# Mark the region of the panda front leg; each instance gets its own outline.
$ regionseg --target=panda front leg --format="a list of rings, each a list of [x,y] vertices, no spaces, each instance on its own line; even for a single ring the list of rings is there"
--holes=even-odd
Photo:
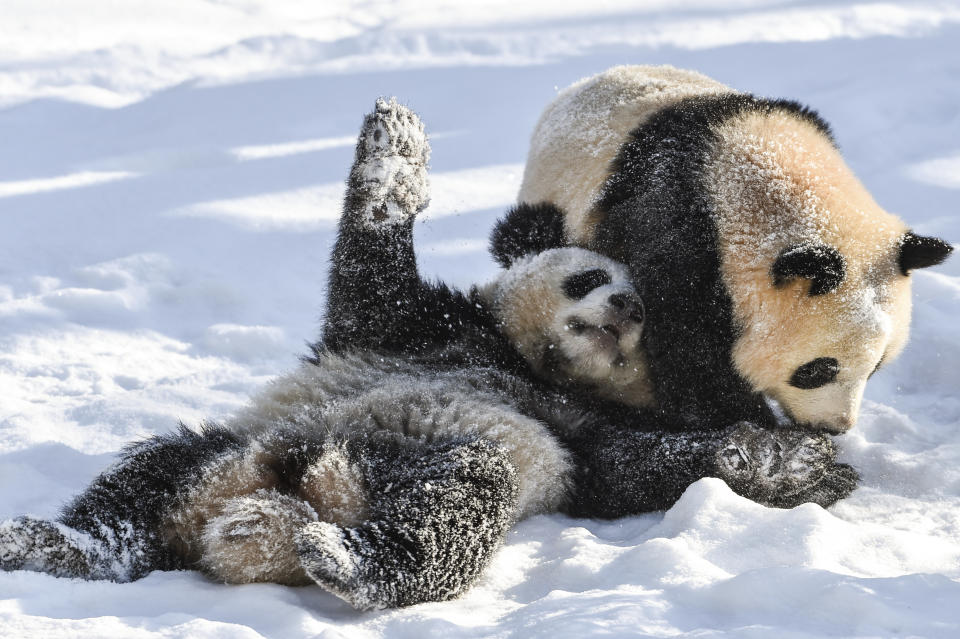
[[[734,427],[723,440],[714,460],[718,476],[726,481],[735,492],[764,505],[787,508],[810,502],[826,507],[847,496],[856,489],[860,476],[853,467],[836,461],[836,448],[829,435],[792,428],[764,429],[745,421]]]
[[[393,340],[398,329],[403,330],[419,310],[412,304],[421,286],[413,245],[413,223],[416,215],[426,207],[429,199],[427,168],[430,150],[422,122],[411,110],[395,101],[377,99],[374,111],[366,116],[357,142],[354,161],[349,175],[337,240],[333,252],[322,338],[324,346],[339,351],[349,348],[375,348]]]
[[[566,513],[578,517],[615,518],[670,508],[691,483],[714,473],[714,458],[723,441],[723,432],[705,430],[684,432],[642,431],[606,424],[594,424],[580,430],[568,444],[576,460],[576,472]]]
[[[614,426],[600,425],[586,429],[569,443],[577,461],[577,471],[568,512],[575,516],[611,518],[670,508],[691,483],[705,477],[720,477],[739,495],[768,506],[787,508],[810,502],[826,507],[847,496],[856,488],[858,476],[852,466],[836,463],[836,450],[828,436],[794,429],[762,429],[747,422],[722,430],[700,430],[680,432],[636,431]]]
[[[354,527],[325,522],[307,524],[296,537],[303,568],[314,581],[359,609],[376,609],[451,599],[463,593],[480,576],[516,516],[518,486],[514,469],[504,448],[486,439],[472,439],[430,444],[380,433],[377,437],[352,444],[358,459],[364,465],[369,497],[370,519]]]

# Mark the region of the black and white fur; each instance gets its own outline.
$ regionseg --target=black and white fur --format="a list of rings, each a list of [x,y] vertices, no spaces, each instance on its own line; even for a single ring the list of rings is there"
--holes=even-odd
[[[0,566],[88,578],[135,579],[154,569],[197,568],[225,582],[318,583],[359,608],[396,606],[455,597],[476,580],[512,522],[534,513],[560,510],[579,515],[616,517],[669,506],[692,481],[709,474],[723,477],[739,492],[764,503],[787,506],[810,500],[826,505],[848,493],[856,477],[851,468],[836,464],[830,440],[793,431],[771,433],[746,425],[670,434],[663,423],[633,406],[629,383],[599,392],[608,373],[622,372],[637,348],[643,309],[617,263],[581,249],[562,249],[526,259],[490,285],[465,294],[418,278],[412,242],[413,217],[426,204],[427,143],[417,116],[395,103],[380,102],[361,133],[334,255],[323,339],[299,368],[277,380],[225,425],[156,437],[127,449],[114,467],[103,474],[53,522],[24,517],[0,524]],[[538,297],[549,313],[527,317],[519,302]]]
[[[940,263],[953,249],[944,240],[913,234],[900,219],[882,210],[843,162],[826,122],[811,109],[792,101],[764,99],[735,91],[698,73],[667,67],[621,66],[580,81],[560,93],[545,110],[533,134],[517,208],[494,233],[494,253],[503,264],[522,253],[571,244],[594,250],[626,264],[649,315],[642,344],[656,405],[666,413],[696,427],[742,420],[774,425],[778,409],[800,425],[837,433],[849,429],[856,421],[866,381],[877,368],[894,358],[906,343],[910,319],[910,271]]]

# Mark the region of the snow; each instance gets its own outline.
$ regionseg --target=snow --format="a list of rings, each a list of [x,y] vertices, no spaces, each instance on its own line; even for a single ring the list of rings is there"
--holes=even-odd
[[[945,188],[960,188],[960,155],[938,158],[922,162],[907,168],[908,174],[916,180]]]
[[[133,173],[118,171],[113,172],[91,171],[84,171],[58,177],[16,181],[0,182],[0,197],[6,197],[56,190],[67,189],[122,179],[135,176]]]
[[[432,203],[416,230],[422,271],[462,286],[492,276],[496,267],[483,249],[491,223],[515,197],[532,125],[557,89],[618,63],[667,63],[697,70],[734,88],[810,102],[832,124],[849,163],[882,205],[906,219],[917,232],[960,241],[956,207],[960,150],[957,72],[960,6],[951,2],[833,2],[744,0],[719,7],[709,2],[478,3],[223,1],[34,2],[6,0],[0,25],[0,406],[0,520],[27,512],[46,518],[106,465],[123,443],[176,426],[229,415],[269,379],[292,368],[316,329],[339,203],[361,117],[380,95],[395,95],[422,115],[432,142]],[[700,480],[670,511],[608,522],[539,515],[516,526],[477,587],[456,601],[362,614],[317,587],[222,586],[194,573],[155,573],[136,583],[79,582],[26,572],[0,573],[0,626],[5,636],[220,637],[625,636],[845,637],[890,636],[956,637],[960,629],[960,340],[960,257],[940,267],[915,274],[913,336],[902,357],[870,380],[859,424],[837,440],[843,459],[861,469],[863,487],[828,511],[809,505],[786,511],[765,508],[736,496],[717,480]]]
[[[170,214],[192,217],[206,217],[249,230],[284,230],[299,232],[334,229],[339,220],[345,187],[342,181],[272,193],[229,199],[202,202],[169,212]],[[429,176],[431,192],[430,206],[420,218],[427,219],[456,215],[463,211],[494,209],[504,210],[514,202],[523,172],[523,164],[502,164],[454,171],[434,172]]]

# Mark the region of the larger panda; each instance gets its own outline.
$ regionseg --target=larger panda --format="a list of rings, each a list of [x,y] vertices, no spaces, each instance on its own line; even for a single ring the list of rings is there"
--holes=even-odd
[[[941,239],[913,234],[901,220],[881,209],[844,163],[827,124],[813,111],[793,101],[764,99],[735,91],[698,73],[668,67],[620,66],[580,81],[561,92],[545,110],[534,131],[517,207],[495,233],[495,254],[505,263],[527,250],[568,243],[593,249],[627,264],[649,315],[643,343],[657,406],[694,424],[727,423],[741,419],[773,424],[784,412],[797,423],[839,434],[855,424],[868,377],[899,353],[907,339],[911,313],[910,272],[942,262],[953,248]],[[560,215],[559,226],[550,221],[551,211]]]

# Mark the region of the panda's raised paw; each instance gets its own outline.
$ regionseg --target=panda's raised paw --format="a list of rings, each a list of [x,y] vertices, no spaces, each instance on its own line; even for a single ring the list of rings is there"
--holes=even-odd
[[[392,98],[388,100],[379,98],[374,111],[366,116],[357,144],[356,155],[349,184],[348,200],[364,225],[375,228],[400,223],[414,216],[425,208],[429,201],[427,172],[430,150],[423,124],[415,113]]]

